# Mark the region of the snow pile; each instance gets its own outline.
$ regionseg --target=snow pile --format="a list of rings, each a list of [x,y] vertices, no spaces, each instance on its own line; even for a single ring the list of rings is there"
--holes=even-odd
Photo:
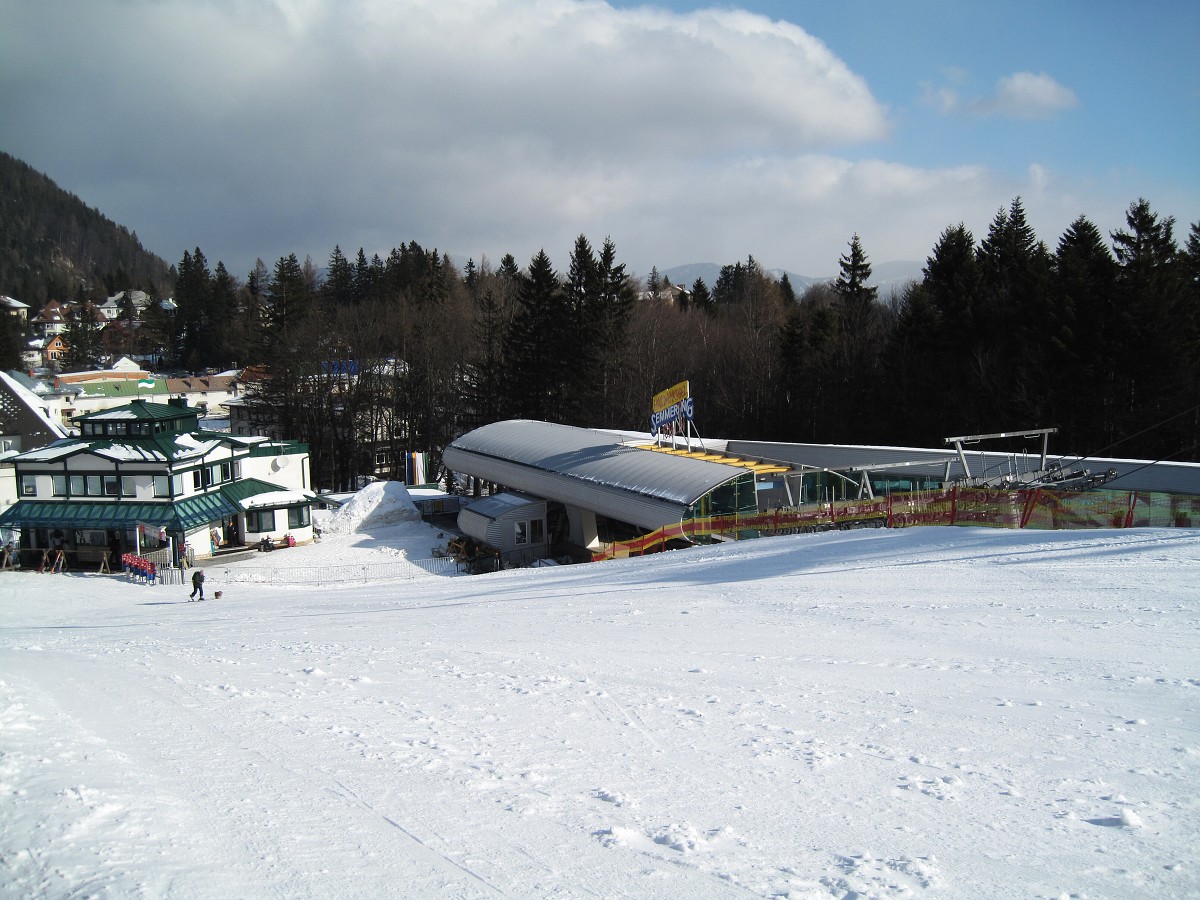
[[[421,514],[413,502],[405,483],[392,481],[373,482],[359,491],[328,520],[325,530],[337,534],[352,534],[368,526],[386,526],[421,520]]]

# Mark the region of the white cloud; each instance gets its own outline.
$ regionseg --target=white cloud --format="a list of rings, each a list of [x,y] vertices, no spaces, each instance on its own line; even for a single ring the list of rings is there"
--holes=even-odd
[[[937,86],[927,83],[922,83],[921,87],[922,91],[921,104],[935,108],[942,115],[947,115],[956,111],[959,106],[959,96],[957,91],[947,86]]]
[[[1073,91],[1061,85],[1045,73],[1018,72],[1000,79],[993,96],[976,101],[972,106],[973,111],[981,115],[992,115],[1023,119],[1041,119],[1050,118],[1061,112],[1078,107],[1078,100]]]
[[[1031,120],[1052,118],[1058,113],[1078,107],[1078,98],[1073,92],[1045,73],[1018,72],[999,79],[994,90],[990,95],[964,99],[965,88],[969,80],[969,74],[960,69],[949,69],[945,74],[946,84],[922,82],[919,102],[945,115],[967,112],[982,117],[999,117]]]
[[[888,132],[887,114],[861,79],[821,43],[796,26],[735,10],[703,10],[682,15],[650,8],[615,10],[606,3],[571,0],[301,0],[197,4],[188,0],[100,0],[84,6],[49,0],[22,10],[15,44],[58,48],[54,54],[23,54],[19,63],[30,92],[0,105],[38,147],[31,161],[130,227],[170,259],[199,244],[210,258],[267,257],[293,250],[327,254],[334,243],[383,251],[407,239],[494,254],[552,240],[563,231],[596,233],[600,222],[635,220],[663,204],[656,173],[699,172],[761,155],[784,157],[882,139]],[[127,58],[96,53],[96,47],[137,47]],[[703,194],[702,180],[688,189]]]

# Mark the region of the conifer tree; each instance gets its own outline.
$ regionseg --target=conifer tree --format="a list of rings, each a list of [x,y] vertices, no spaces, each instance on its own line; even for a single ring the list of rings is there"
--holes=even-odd
[[[572,362],[562,354],[566,338],[565,329],[569,320],[565,296],[548,255],[542,249],[531,260],[527,274],[520,283],[517,310],[510,327],[506,368],[506,390],[517,417],[558,422],[563,421],[563,388],[567,381],[566,369]]]
[[[867,284],[872,274],[872,268],[864,251],[858,233],[851,239],[849,254],[844,254],[839,258],[840,274],[834,285],[834,290],[841,299],[844,306],[851,308],[860,313],[868,309],[876,302],[878,289]]]
[[[67,345],[63,366],[68,371],[82,371],[95,368],[99,365],[103,351],[101,336],[102,327],[96,319],[97,311],[89,301],[75,307],[70,313],[64,338]]]
[[[626,341],[628,326],[636,296],[636,288],[627,274],[625,264],[616,262],[616,247],[611,237],[606,237],[596,264],[596,290],[587,310],[584,325],[592,334],[592,355],[595,370],[587,375],[593,386],[594,404],[584,417],[583,425],[615,427],[621,424],[623,402],[619,392],[620,371],[619,360]]]
[[[1123,331],[1115,293],[1116,262],[1100,231],[1087,219],[1079,216],[1060,237],[1053,261],[1049,298],[1049,318],[1041,325],[1047,332],[1047,366],[1050,373],[1045,386],[1053,400],[1051,418],[1045,423],[1059,428],[1063,439],[1080,452],[1109,445],[1115,440],[1114,400]]]
[[[779,281],[779,287],[782,301],[786,307],[790,307],[795,304],[797,299],[794,288],[787,273],[783,272]]]
[[[366,258],[364,250],[360,247],[358,251],[354,265],[352,296],[355,303],[360,303],[370,299],[377,299],[376,284],[378,271],[372,269]]]
[[[206,366],[210,350],[211,330],[210,311],[212,280],[207,261],[200,248],[196,247],[191,255],[186,250],[179,265],[175,291],[175,301],[177,308],[175,323],[175,355],[177,363],[191,371],[198,371]]]
[[[651,272],[647,278],[646,285],[647,292],[652,296],[657,295],[663,286],[663,281],[656,266],[652,266]]]
[[[939,430],[948,433],[925,438],[933,441],[952,434],[981,432],[990,416],[981,416],[973,363],[976,342],[991,337],[981,333],[976,324],[976,311],[979,300],[980,278],[974,236],[962,223],[944,230],[925,265],[921,284],[923,299],[927,298],[940,324],[931,356],[925,362],[937,387],[936,392],[925,399]]]
[[[263,406],[268,417],[278,423],[284,437],[313,441],[320,436],[309,433],[304,424],[305,416],[321,409],[313,404],[309,395],[320,361],[322,350],[320,345],[321,329],[312,313],[312,297],[308,278],[295,253],[278,259],[266,293],[263,320],[259,330],[258,356],[266,369],[266,378],[255,387],[251,401]],[[313,449],[314,459],[319,451]]]
[[[225,367],[244,359],[243,332],[241,326],[238,305],[238,283],[219,260],[211,278],[209,319],[211,334],[206,364]]]
[[[326,276],[321,288],[321,296],[327,303],[337,306],[353,302],[354,290],[354,269],[342,252],[339,245],[335,245],[329,260]]]
[[[1127,227],[1111,234],[1118,266],[1117,295],[1126,326],[1124,347],[1125,377],[1117,403],[1117,416],[1123,416],[1124,426],[1117,429],[1129,443],[1121,444],[1121,454],[1152,453],[1147,439],[1133,438],[1137,425],[1158,424],[1196,404],[1195,383],[1190,371],[1195,349],[1193,296],[1187,281],[1187,264],[1174,239],[1174,218],[1160,218],[1143,197],[1131,205],[1126,215]],[[1173,420],[1155,440],[1166,445],[1191,443],[1186,435],[1191,433],[1185,420]]]
[[[309,280],[296,255],[292,253],[287,257],[282,257],[277,261],[267,293],[268,300],[267,331],[271,342],[285,339],[289,331],[302,326],[312,306],[312,297]]]

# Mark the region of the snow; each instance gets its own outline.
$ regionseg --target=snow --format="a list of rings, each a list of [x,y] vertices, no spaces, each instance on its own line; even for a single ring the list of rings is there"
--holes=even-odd
[[[1182,897],[1200,894],[1195,848],[1200,840],[1200,530],[1061,532],[915,527],[773,538],[597,564],[328,587],[207,582],[223,599],[189,604],[186,586],[143,586],[96,574],[0,573],[0,890],[4,896],[285,897]],[[403,517],[405,495],[372,485],[339,512],[341,532],[313,545],[260,555],[253,563],[281,568],[318,559],[332,566],[437,543],[435,531]]]
[[[0,383],[35,416],[48,431],[59,438],[65,437],[66,433],[60,424],[55,422],[51,416],[47,406],[42,398],[6,373],[0,371]]]
[[[115,442],[108,446],[97,446],[89,451],[98,456],[116,461],[147,461],[162,462],[166,459],[162,453],[139,444],[132,445]],[[74,449],[78,450],[81,446],[88,447],[92,442],[77,443]]]
[[[413,502],[406,486],[402,482],[388,481],[372,482],[356,493],[329,518],[322,530],[337,534],[350,534],[368,527],[388,526],[404,522],[420,522],[421,514]]]
[[[300,490],[278,490],[248,497],[240,501],[242,508],[246,510],[259,507],[293,504],[312,501],[315,496],[312,492]]]

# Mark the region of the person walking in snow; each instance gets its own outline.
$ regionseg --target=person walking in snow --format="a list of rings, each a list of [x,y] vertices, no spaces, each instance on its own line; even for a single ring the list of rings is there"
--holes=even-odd
[[[203,570],[197,569],[193,574],[192,579],[193,589],[189,597],[189,601],[197,599],[196,595],[199,594],[198,599],[203,602],[204,598],[203,584],[205,580],[205,576]]]

